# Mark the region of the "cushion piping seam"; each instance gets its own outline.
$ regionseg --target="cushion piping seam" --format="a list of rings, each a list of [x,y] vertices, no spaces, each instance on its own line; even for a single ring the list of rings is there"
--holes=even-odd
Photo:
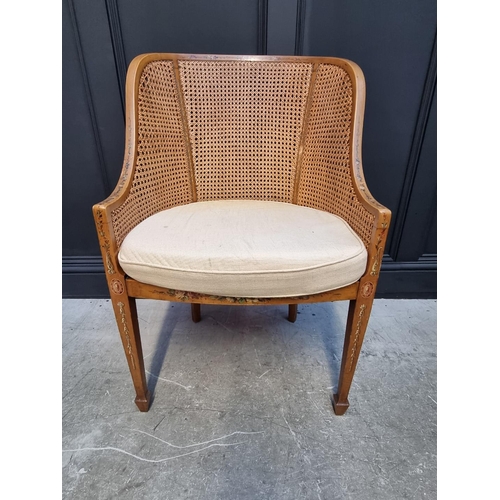
[[[363,253],[367,253],[363,245],[362,250],[357,254],[342,260],[330,263],[321,264],[309,267],[286,270],[270,270],[248,271],[227,271],[205,270],[196,270],[177,268],[170,267],[153,264],[140,263],[136,262],[128,261],[119,257],[120,264],[127,264],[144,267],[166,270],[172,271],[197,273],[198,274],[225,274],[230,275],[249,274],[253,275],[257,274],[288,273],[296,273],[302,271],[307,271],[336,265],[337,264],[347,262],[351,260],[354,260]]]

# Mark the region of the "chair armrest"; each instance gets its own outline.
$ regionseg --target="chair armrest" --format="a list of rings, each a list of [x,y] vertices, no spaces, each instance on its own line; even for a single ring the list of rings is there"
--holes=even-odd
[[[133,182],[135,166],[133,161],[135,148],[130,125],[128,126],[126,136],[126,148],[125,157],[120,177],[112,193],[104,200],[94,205],[92,209],[98,235],[99,243],[107,274],[114,274],[119,267],[117,256],[120,244],[123,240],[124,236],[120,238],[115,232],[113,222],[113,215],[116,210],[125,205]]]
[[[365,276],[369,275],[373,277],[378,276],[379,273],[391,218],[391,211],[374,199],[367,187],[362,170],[361,161],[354,163],[353,172],[353,182],[358,201],[364,208],[368,212],[373,215],[373,220],[372,224],[366,223],[365,231],[371,231],[371,237],[367,243],[368,259],[368,264]]]
[[[120,246],[127,234],[144,219],[164,209],[194,201],[194,185],[187,150],[187,138],[182,121],[181,103],[176,80],[171,62],[157,61],[156,54],[146,54],[137,57],[132,61],[127,72],[126,89],[126,135],[124,161],[120,177],[114,190],[105,200],[93,206],[93,212],[103,259],[110,274],[120,268],[117,257]],[[163,112],[166,102],[168,106],[168,112]],[[154,120],[147,119],[154,112]],[[169,134],[163,133],[167,126]],[[146,67],[151,62],[153,67]],[[161,98],[161,106],[157,105]]]
[[[351,173],[354,189],[358,202],[375,217],[371,229],[371,237],[367,245],[368,255],[368,264],[366,274],[376,278],[379,273],[391,218],[391,211],[376,200],[368,189],[363,172],[362,161],[362,135],[365,106],[365,98],[366,92],[364,75],[358,65],[349,61],[352,71],[354,105],[353,114],[353,127],[351,163]]]
[[[368,259],[367,273],[374,277],[378,273],[392,212],[375,200],[369,191],[364,178],[361,157],[361,149],[363,122],[365,103],[365,80],[361,69],[353,62],[343,59],[336,59],[334,64],[319,64],[313,76],[310,110],[306,118],[306,130],[298,179],[297,196],[298,204],[330,212],[344,219],[362,240],[368,252]]]

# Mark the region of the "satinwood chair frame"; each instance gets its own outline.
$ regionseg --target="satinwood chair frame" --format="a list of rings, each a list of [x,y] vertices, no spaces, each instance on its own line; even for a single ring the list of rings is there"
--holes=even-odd
[[[136,57],[129,66],[126,84],[126,136],[123,168],[115,189],[107,199],[93,206],[93,212],[109,290],[114,312],[136,393],[135,401],[140,411],[148,411],[151,399],[145,372],[135,299],[154,299],[191,303],[192,319],[196,322],[201,320],[200,308],[201,304],[232,305],[289,305],[288,320],[296,321],[298,305],[308,303],[349,300],[349,306],[338,388],[332,398],[334,413],[343,415],[349,406],[348,396],[371,311],[379,277],[382,258],[392,212],[375,200],[369,191],[364,178],[361,157],[362,133],[365,103],[365,80],[361,70],[354,62],[337,58],[290,56],[243,56],[221,55],[171,54],[152,53]],[[308,194],[299,194],[304,145],[304,140],[313,106],[315,83],[321,71],[328,66],[333,66],[346,74],[345,81],[349,110],[348,156],[344,174],[336,177],[345,184],[345,189],[335,190],[332,181],[318,173],[315,179],[314,168],[308,173],[314,179],[302,189],[313,189],[316,183],[322,183],[328,198],[311,207],[336,213],[345,219],[364,242],[368,254],[366,270],[357,282],[344,287],[313,295],[276,298],[254,298],[215,296],[188,291],[165,288],[139,282],[126,275],[117,259],[120,245],[129,230],[145,218],[159,210],[184,203],[197,201],[197,189],[184,100],[184,92],[178,66],[184,61],[216,61],[236,64],[242,62],[256,64],[279,63],[285,65],[309,65],[310,78],[303,118],[303,125],[296,162],[296,178],[290,202],[297,203],[298,197],[302,196],[301,204],[307,206]],[[141,139],[139,135],[139,90],[144,70],[150,64],[164,61],[170,65],[176,90],[191,171],[186,178],[187,199],[177,200],[173,197],[167,206],[159,206],[154,199],[156,187],[142,191],[138,201],[130,202],[129,198],[136,188],[138,172],[137,163]],[[124,222],[118,217],[128,210],[128,219]],[[336,201],[335,197],[345,195],[350,199]],[[144,199],[145,209],[138,206]]]

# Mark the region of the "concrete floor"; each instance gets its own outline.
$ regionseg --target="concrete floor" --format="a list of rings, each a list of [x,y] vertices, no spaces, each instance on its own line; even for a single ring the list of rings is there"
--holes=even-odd
[[[299,306],[299,314],[295,325],[285,320],[287,307],[260,307],[202,306],[202,322],[191,323],[189,304],[138,300],[138,307],[146,366],[154,400],[149,413],[140,413],[134,405],[134,392],[109,300],[63,300],[63,499],[316,499],[436,499],[436,300],[376,300],[350,395],[350,408],[343,417],[334,416],[329,398],[337,380],[348,303],[342,302]]]

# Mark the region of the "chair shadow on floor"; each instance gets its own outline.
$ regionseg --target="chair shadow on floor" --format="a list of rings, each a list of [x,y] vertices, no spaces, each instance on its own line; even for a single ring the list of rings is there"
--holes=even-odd
[[[151,395],[151,404],[154,404],[156,386],[160,377],[160,373],[164,363],[172,335],[180,318],[186,313],[185,309],[176,304],[175,307],[171,307],[170,303],[166,302],[167,307],[161,331],[159,335],[153,351],[153,356],[149,366],[146,364],[147,385]]]
[[[326,302],[300,307],[296,324],[289,323],[286,319],[286,312],[279,310],[276,315],[269,314],[269,323],[282,320],[284,329],[280,329],[284,336],[284,341],[288,337],[287,330],[292,338],[292,329],[302,329],[307,324],[302,321],[309,321],[309,326],[318,330],[319,340],[322,344],[329,373],[330,393],[336,392],[341,362],[347,312],[347,307],[343,311],[338,303],[332,303]],[[151,361],[146,363],[146,371],[148,387],[151,394],[151,404],[154,404],[156,388],[167,354],[172,335],[180,321],[186,321],[190,314],[189,304],[176,304],[172,308],[168,301],[161,330],[154,347]],[[203,327],[203,319],[210,319],[224,323],[228,316],[224,311],[228,306],[202,308],[202,321],[198,326]],[[248,318],[239,309],[236,314],[232,313],[232,321],[236,320],[240,327],[245,329],[250,325],[243,325]]]
[[[347,316],[347,308],[343,312],[339,306],[339,302],[331,303],[326,303],[318,304],[318,307],[323,307],[326,317],[321,324],[321,340],[323,344],[326,360],[328,365],[330,380],[331,394],[337,392],[345,333],[345,328]]]

